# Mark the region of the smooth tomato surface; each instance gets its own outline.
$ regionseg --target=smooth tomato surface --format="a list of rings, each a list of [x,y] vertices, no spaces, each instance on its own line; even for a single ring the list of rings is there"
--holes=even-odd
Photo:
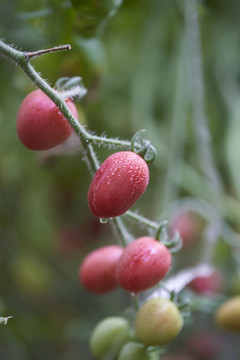
[[[20,141],[28,148],[34,150],[46,150],[56,146],[62,143],[70,136],[73,131],[72,128],[63,115],[50,98],[39,89],[27,95],[20,106],[17,117],[17,131]],[[77,109],[73,103],[69,98],[65,102],[70,110],[77,119],[78,117]]]
[[[177,307],[173,302],[166,299],[160,298],[152,298],[144,303],[138,312],[135,323],[135,328],[138,339],[144,344],[150,346],[157,346],[162,345],[170,341],[177,336],[181,329],[182,329],[183,323],[182,317]]]
[[[215,314],[215,320],[217,324],[218,325],[224,329],[240,333],[240,296],[234,296],[228,300],[223,303],[217,310]]]
[[[215,269],[215,270],[211,275],[207,276],[201,276],[197,277],[193,280],[191,282],[188,286],[196,292],[196,293],[203,294],[218,292],[222,291],[223,290],[224,284],[224,278],[222,273],[217,269]]]
[[[90,346],[92,353],[97,360],[115,358],[122,346],[127,342],[132,340],[132,333],[130,329],[129,324],[127,320],[121,317],[108,317],[99,322],[94,329],[92,334],[90,338]]]
[[[159,360],[159,355],[155,352],[148,352],[144,344],[132,341],[125,344],[122,348],[117,359],[118,360]]]
[[[196,243],[196,242],[199,238],[201,232],[200,229],[200,224],[199,220],[195,214],[191,212],[182,212],[172,219],[171,218],[170,227],[170,233],[173,235],[174,231],[178,231],[180,234],[183,241],[183,247],[188,247]]]
[[[115,245],[110,245],[95,250],[88,255],[84,260],[80,267],[79,272],[79,279],[80,281],[88,291],[98,294],[103,294],[112,290],[117,286],[117,282],[115,276],[116,266],[123,251],[122,247]]]
[[[119,285],[129,292],[140,292],[148,289],[152,287],[165,277],[170,267],[172,259],[171,253],[169,251],[163,244],[151,237],[146,236],[137,239],[127,246],[124,251],[117,265],[116,272],[116,278]]]
[[[115,153],[107,158],[102,164],[96,173],[91,183],[88,193],[88,203],[90,209],[94,215],[100,218],[104,218],[115,217],[123,214],[139,199],[146,189],[149,181],[149,171],[148,166],[144,159],[134,152],[128,151],[123,151]]]

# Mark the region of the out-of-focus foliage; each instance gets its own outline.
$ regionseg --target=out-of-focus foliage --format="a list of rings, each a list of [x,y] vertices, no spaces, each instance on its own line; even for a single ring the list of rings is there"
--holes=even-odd
[[[184,11],[184,2],[179,0],[137,0],[113,1],[113,11],[100,12],[97,20],[90,23],[74,1],[54,0],[37,1],[27,0],[0,0],[0,37],[26,51],[33,51],[66,43],[72,44],[72,51],[45,55],[31,62],[52,87],[60,76],[81,76],[89,93],[78,105],[80,117],[95,133],[130,138],[139,129],[146,129],[146,135],[158,151],[158,158],[150,167],[150,186],[135,207],[144,215],[157,221],[170,214],[173,201],[184,196],[199,197],[215,207],[209,183],[202,171],[202,160],[198,153],[190,97]],[[109,224],[103,226],[91,215],[87,205],[87,194],[90,178],[81,155],[52,158],[23,148],[16,135],[15,125],[18,108],[25,95],[35,87],[19,68],[2,58],[0,62],[0,282],[0,316],[14,315],[5,327],[1,327],[0,358],[6,360],[91,359],[88,344],[89,335],[95,324],[105,316],[121,315],[130,304],[130,297],[120,290],[98,297],[87,293],[78,283],[77,273],[80,262],[91,249],[118,241]],[[198,3],[201,40],[201,51],[205,88],[206,112],[212,139],[211,145],[223,187],[217,211],[236,232],[240,232],[240,174],[239,170],[240,148],[238,138],[240,134],[240,72],[239,21],[240,3],[236,0],[207,0]],[[182,336],[170,346],[170,352],[166,359],[173,359],[181,347],[187,359],[239,359],[239,338],[217,329],[211,319],[211,306],[200,297],[198,301],[206,312],[198,312],[188,321]],[[223,272],[227,280],[223,295],[234,295],[240,291],[239,255],[220,235],[211,260]],[[203,230],[194,245],[178,254],[173,269],[185,267],[206,260],[205,234]],[[99,149],[99,157],[102,161],[113,150]],[[198,345],[206,343],[203,333],[207,327],[209,332],[207,349]],[[136,231],[136,235],[146,233],[145,228]],[[201,219],[202,230],[209,221]],[[131,222],[129,227],[135,233],[135,223]]]

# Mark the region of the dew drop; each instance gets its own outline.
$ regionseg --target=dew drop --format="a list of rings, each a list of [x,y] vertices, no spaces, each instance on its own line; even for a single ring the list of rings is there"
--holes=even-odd
[[[100,218],[99,220],[101,224],[106,224],[107,223],[109,219],[107,218]]]

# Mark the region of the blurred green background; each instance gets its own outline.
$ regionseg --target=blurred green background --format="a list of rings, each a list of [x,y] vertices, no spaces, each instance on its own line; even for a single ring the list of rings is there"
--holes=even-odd
[[[102,11],[93,12],[93,1],[73,0],[74,8],[70,1],[54,0],[39,1],[25,0],[0,0],[0,35],[6,42],[28,52],[67,43],[71,44],[71,51],[46,55],[31,62],[52,87],[60,76],[81,76],[88,91],[88,95],[77,104],[80,120],[99,135],[104,133],[111,137],[130,139],[137,130],[146,129],[146,136],[157,149],[159,158],[150,166],[150,183],[147,191],[134,207],[151,220],[159,221],[171,216],[173,208],[177,208],[175,201],[184,197],[201,198],[215,210],[200,223],[202,228],[213,218],[215,211],[229,228],[230,240],[222,239],[220,231],[210,261],[225,273],[227,285],[224,290],[226,296],[238,294],[240,288],[239,251],[237,246],[229,245],[233,235],[232,230],[240,232],[240,150],[239,146],[240,126],[240,25],[239,21],[240,3],[236,0],[207,0],[202,2],[173,0],[145,0],[104,1]],[[118,289],[109,295],[95,296],[87,293],[78,282],[78,268],[84,256],[94,248],[118,241],[109,224],[101,225],[90,212],[87,205],[87,192],[91,179],[81,155],[52,157],[47,153],[38,153],[25,149],[17,138],[15,126],[18,108],[25,95],[35,87],[21,70],[5,59],[0,58],[0,258],[0,316],[14,316],[6,326],[0,326],[0,359],[7,360],[63,360],[92,359],[88,346],[88,337],[96,322],[109,315],[122,315],[131,304],[129,295]],[[240,356],[239,337],[217,329],[213,323],[210,310],[197,313],[188,321],[183,336],[169,346],[169,355],[166,359],[190,360],[195,359],[238,360]],[[179,254],[173,271],[203,261],[204,236],[198,234],[196,246]],[[214,162],[200,149],[206,147],[195,121],[194,99],[200,101],[196,106],[209,126]],[[217,345],[209,352],[196,346],[207,342],[200,336],[207,326]],[[191,21],[191,3],[197,5],[200,40],[187,41],[198,32],[196,19]],[[133,233],[148,233],[145,228],[138,229],[136,223],[129,221],[128,226]],[[97,148],[100,161],[116,150]],[[217,179],[207,170],[208,165],[213,168]],[[199,94],[204,96],[202,104]],[[191,88],[191,81],[197,83]]]

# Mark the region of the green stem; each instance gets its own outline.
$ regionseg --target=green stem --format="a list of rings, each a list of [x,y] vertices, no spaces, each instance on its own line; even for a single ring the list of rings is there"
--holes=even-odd
[[[111,139],[104,136],[98,136],[89,134],[73,115],[67,106],[61,93],[57,92],[53,89],[50,86],[37,72],[30,63],[31,58],[40,56],[44,54],[56,51],[65,50],[70,48],[70,45],[65,45],[45,50],[41,50],[34,52],[23,52],[17,50],[0,40],[0,53],[1,53],[19,65],[29,78],[53,101],[65,117],[79,137],[84,153],[84,159],[88,166],[89,170],[94,174],[100,165],[95,152],[91,143],[96,143],[126,147],[130,149],[131,142],[117,139]],[[129,233],[120,217],[113,218],[114,225],[121,237],[123,245],[125,246],[134,239],[130,233]],[[147,219],[132,212],[126,214],[132,218],[134,218],[150,227],[157,228],[159,225]]]
[[[25,62],[21,67],[33,82],[52,100],[62,113],[70,124],[76,133],[81,139],[83,141],[89,141],[89,137],[87,132],[84,128],[73,115],[66,104],[64,100],[62,100],[61,95],[57,94],[56,91],[51,88],[47,83],[47,82],[42,79],[29,62]]]
[[[126,246],[134,240],[134,238],[129,232],[125,226],[121,218],[122,217],[117,217],[113,219],[115,227],[116,227],[121,238],[123,246]]]
[[[136,312],[138,311],[140,306],[139,301],[138,295],[134,293],[131,294],[131,295],[133,306]]]
[[[99,143],[105,145],[112,145],[125,147],[130,148],[130,143],[131,142],[117,139],[107,138],[103,136],[99,136],[93,135],[87,132],[84,127],[78,121],[73,115],[62,98],[60,93],[58,93],[53,89],[49,85],[35,70],[29,61],[31,57],[35,57],[40,56],[46,53],[62,50],[64,50],[69,47],[69,45],[57,47],[45,50],[42,50],[30,53],[19,51],[6,44],[0,40],[0,52],[13,61],[18,64],[31,80],[53,101],[65,117],[81,140],[87,143],[93,142],[94,143]]]
[[[159,228],[159,224],[150,220],[147,218],[143,217],[143,216],[136,213],[130,210],[129,210],[123,215],[125,215],[149,227],[157,230]]]

